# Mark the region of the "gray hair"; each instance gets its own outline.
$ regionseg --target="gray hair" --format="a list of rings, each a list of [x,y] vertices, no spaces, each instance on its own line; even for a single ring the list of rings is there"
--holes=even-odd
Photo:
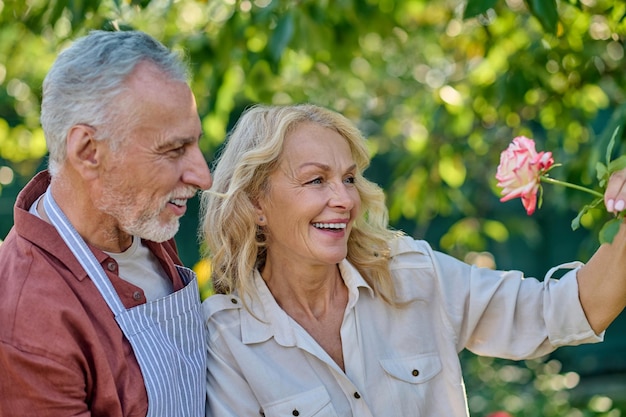
[[[134,31],[111,32],[98,30],[92,32],[76,41],[67,49],[60,53],[44,80],[41,110],[41,122],[45,135],[49,153],[49,171],[54,177],[66,159],[66,136],[72,126],[79,124],[85,124],[91,126],[99,131],[99,139],[113,139],[110,144],[115,148],[121,139],[114,135],[126,128],[128,116],[121,113],[116,105],[116,98],[125,88],[125,81],[140,62],[148,61],[174,80],[188,82],[188,69],[185,63],[177,53],[171,51],[154,38],[142,32]]]

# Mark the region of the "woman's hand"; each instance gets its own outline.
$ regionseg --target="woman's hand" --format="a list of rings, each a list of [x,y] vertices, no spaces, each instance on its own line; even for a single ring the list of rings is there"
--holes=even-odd
[[[612,174],[607,185],[606,191],[604,195],[604,200],[607,211],[617,214],[626,208],[626,169],[623,169]]]

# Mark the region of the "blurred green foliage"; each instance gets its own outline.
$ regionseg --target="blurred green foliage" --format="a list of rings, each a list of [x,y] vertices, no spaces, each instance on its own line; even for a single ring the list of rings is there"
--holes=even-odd
[[[45,167],[45,141],[38,121],[42,79],[58,53],[74,39],[92,29],[122,30],[142,29],[186,55],[192,67],[192,87],[196,95],[205,133],[201,146],[208,160],[213,160],[227,132],[244,108],[254,103],[312,102],[338,110],[356,122],[368,138],[373,160],[367,175],[386,189],[392,225],[431,242],[433,246],[462,259],[486,252],[498,268],[521,268],[530,275],[541,276],[549,266],[576,258],[585,260],[597,246],[597,228],[604,222],[602,209],[593,210],[581,219],[582,228],[572,233],[569,222],[586,202],[587,195],[546,184],[543,208],[529,218],[518,201],[499,203],[494,177],[500,154],[514,136],[523,135],[536,139],[538,150],[552,151],[556,162],[564,165],[553,176],[592,188],[596,186],[595,163],[602,159],[612,132],[626,120],[626,78],[624,52],[626,4],[609,0],[251,0],[0,0],[0,240],[12,226],[12,206],[17,194],[35,172]],[[550,366],[533,362],[518,382],[504,376],[508,370],[496,371],[492,380],[468,378],[470,403],[479,415],[498,403],[517,416],[619,416],[611,408],[594,406],[591,399],[574,412],[565,389],[543,389],[534,382],[552,375]],[[191,209],[184,219],[177,239],[184,263],[193,266],[201,259],[197,237],[197,210]],[[468,357],[469,375],[483,375],[492,364]],[[624,154],[623,137],[620,133],[614,154]],[[542,403],[532,414],[529,397]],[[617,337],[616,358],[625,343]],[[520,383],[520,393],[511,392],[512,384]],[[198,264],[198,270],[209,271],[209,265]],[[488,391],[474,396],[475,389]]]
[[[464,373],[467,390],[469,407],[474,417],[486,416],[497,411],[507,411],[512,417],[622,417],[626,408],[626,399],[616,400],[605,394],[611,390],[607,384],[599,388],[600,393],[589,392],[589,388],[581,384],[581,376],[574,372],[563,372],[561,363],[557,360],[546,357],[519,362],[483,357],[475,357],[467,352],[463,352]]]
[[[44,164],[45,144],[38,120],[41,81],[57,53],[74,38],[94,28],[144,30],[186,54],[193,69],[193,85],[206,134],[201,147],[211,161],[233,122],[247,105],[259,102],[284,103],[310,101],[339,110],[356,121],[369,138],[374,161],[369,175],[387,189],[392,223],[417,236],[436,237],[434,244],[459,257],[471,250],[490,249],[490,245],[507,242],[509,233],[519,234],[531,246],[540,227],[539,218],[526,218],[518,203],[499,204],[493,176],[500,153],[514,136],[524,134],[537,140],[540,149],[553,151],[563,179],[594,187],[595,162],[603,155],[610,133],[624,121],[623,22],[626,6],[603,0],[562,2],[558,4],[517,1],[470,0],[467,4],[452,1],[384,0],[298,1],[276,0],[83,1],[0,0],[0,182],[3,214],[9,214],[14,192],[2,189],[22,183]],[[565,190],[546,190],[547,211],[565,213],[582,206],[585,196]],[[585,258],[597,243],[585,235],[578,256]],[[183,243],[190,261],[198,259],[197,248]],[[595,225],[593,212],[582,224],[591,230]],[[5,235],[11,223],[2,221],[0,234]]]

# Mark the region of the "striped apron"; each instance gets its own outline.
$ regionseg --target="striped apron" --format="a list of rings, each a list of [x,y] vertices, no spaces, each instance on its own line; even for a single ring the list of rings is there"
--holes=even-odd
[[[202,320],[198,288],[195,273],[186,268],[176,266],[186,287],[170,295],[129,309],[125,308],[102,267],[85,242],[71,224],[54,200],[48,187],[44,200],[44,207],[51,222],[92,280],[106,301],[123,333],[130,342],[141,369],[148,397],[148,417],[204,417],[206,385],[206,363],[205,328]]]

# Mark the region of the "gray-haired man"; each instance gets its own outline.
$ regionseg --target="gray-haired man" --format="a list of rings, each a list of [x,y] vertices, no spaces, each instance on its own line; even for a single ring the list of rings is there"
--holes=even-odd
[[[199,295],[194,274],[180,265],[173,239],[187,203],[197,191],[210,188],[212,181],[208,166],[198,146],[202,128],[187,80],[187,71],[180,58],[145,33],[93,31],[60,54],[44,81],[41,119],[49,150],[49,171],[40,172],[21,192],[15,205],[15,224],[0,249],[0,416],[132,416],[203,417],[205,401],[205,332],[199,311]]]

